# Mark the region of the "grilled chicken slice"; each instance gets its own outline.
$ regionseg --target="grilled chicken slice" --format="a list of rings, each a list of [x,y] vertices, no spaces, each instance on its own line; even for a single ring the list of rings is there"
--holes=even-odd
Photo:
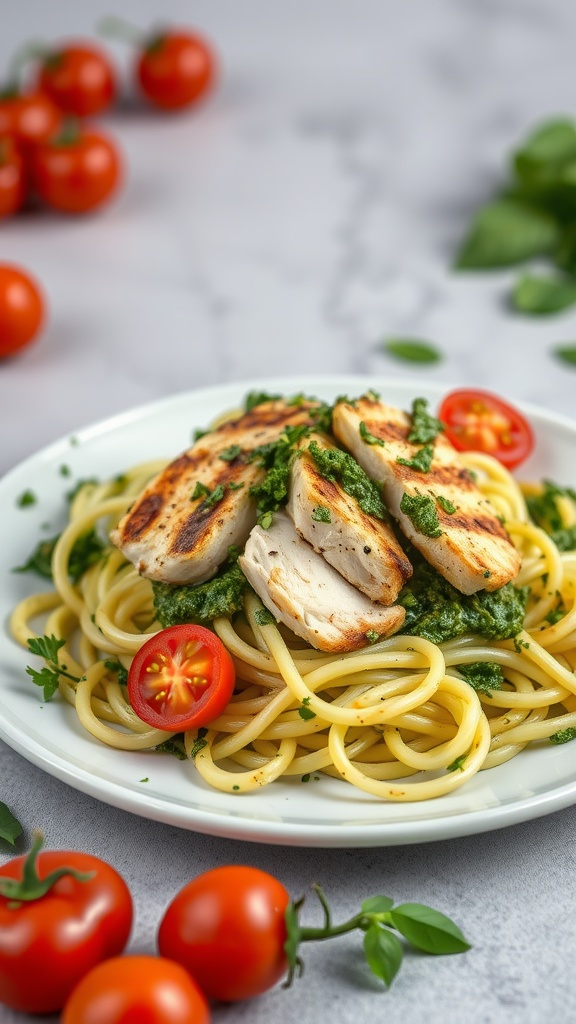
[[[488,500],[484,498],[460,460],[458,454],[442,432],[425,444],[408,441],[413,423],[411,416],[368,395],[352,403],[338,402],[333,414],[333,430],[336,436],[352,453],[371,478],[382,482],[384,498],[388,508],[412,543],[439,572],[462,593],[470,595],[482,589],[496,590],[516,577],[520,568],[520,557]],[[406,465],[416,456],[424,468]]]
[[[325,435],[314,432],[299,443],[300,456],[295,460],[291,472],[290,494],[287,509],[297,532],[349,582],[372,600],[387,605],[393,604],[404,584],[412,574],[412,566],[399,544],[389,524],[383,519],[363,511],[355,497],[350,496],[338,482],[327,479],[323,476],[309,450],[312,442],[322,451],[336,448]],[[346,453],[346,458],[353,462],[352,457]]]
[[[226,559],[230,545],[243,545],[256,521],[256,507],[248,489],[263,478],[263,470],[248,458],[256,448],[276,440],[284,428],[308,422],[314,403],[306,402],[296,405],[277,400],[258,405],[248,413],[226,422],[202,437],[187,451],[166,467],[147,487],[111,534],[111,540],[136,567],[141,575],[156,580],[177,584],[201,582],[211,578]]]
[[[238,559],[242,570],[268,610],[295,633],[319,650],[336,653],[356,650],[366,646],[374,635],[387,636],[397,631],[404,621],[405,613],[401,606],[386,607],[372,602],[349,583],[297,533],[286,512],[277,512],[270,528],[265,530],[258,525],[252,530],[243,555]]]

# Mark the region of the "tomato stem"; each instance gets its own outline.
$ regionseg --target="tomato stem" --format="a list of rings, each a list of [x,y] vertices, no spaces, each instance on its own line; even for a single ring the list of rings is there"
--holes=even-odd
[[[61,877],[68,875],[80,882],[87,882],[94,876],[96,872],[80,872],[72,868],[62,867],[50,873],[41,880],[38,874],[37,863],[38,855],[44,841],[43,834],[38,829],[34,833],[33,844],[24,862],[22,875],[22,879],[0,878],[0,894],[10,900],[9,907],[16,910],[24,902],[31,902],[44,896]]]

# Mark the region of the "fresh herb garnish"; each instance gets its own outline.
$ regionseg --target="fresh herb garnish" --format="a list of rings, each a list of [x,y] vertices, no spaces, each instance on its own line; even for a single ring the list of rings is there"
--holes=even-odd
[[[549,213],[530,204],[507,199],[502,199],[488,204],[476,214],[456,260],[455,269],[466,270],[489,269],[507,267],[550,252],[559,239],[558,224]]]
[[[127,685],[128,677],[128,672],[127,670],[118,659],[108,658],[110,659],[105,659],[104,664],[107,670],[116,674],[119,684],[123,685]]]
[[[348,453],[336,448],[322,448],[313,440],[308,450],[322,476],[332,482],[338,482],[344,491],[356,500],[364,513],[385,521],[389,518],[377,485],[367,475],[352,456]]]
[[[576,739],[576,728],[572,727],[568,727],[568,728],[560,730],[550,736],[550,742],[560,745],[573,740]]]
[[[75,682],[79,682],[80,677],[70,674],[67,670],[65,665],[61,665],[59,659],[59,651],[65,644],[65,640],[56,638],[54,635],[46,636],[28,639],[27,644],[30,652],[44,659],[46,665],[39,671],[29,666],[25,669],[35,684],[43,688],[44,701],[50,700],[58,690],[60,675]]]
[[[223,461],[230,462],[234,461],[238,456],[242,454],[242,450],[241,446],[237,444],[233,444],[228,447],[219,453],[218,458]]]
[[[246,413],[250,412],[259,405],[269,402],[280,400],[282,396],[278,394],[272,394],[264,392],[251,391],[246,396],[244,403],[244,410]]]
[[[407,438],[409,442],[421,444],[425,445],[433,441],[445,429],[443,423],[427,411],[428,403],[426,399],[418,396],[413,402],[411,418],[411,426]]]
[[[576,304],[576,280],[563,276],[524,275],[517,282],[512,293],[512,304],[517,311],[533,315],[547,315],[562,311]]]
[[[465,762],[468,756],[468,753],[465,753],[456,758],[451,764],[447,766],[446,770],[449,772],[453,772],[457,770],[463,770]]]
[[[205,737],[208,733],[208,729],[204,727],[200,727],[197,731],[196,738],[190,752],[191,759],[195,759],[197,755],[207,744]]]
[[[20,494],[17,499],[16,503],[19,508],[23,508],[32,506],[37,504],[37,497],[35,493],[31,490],[27,489]]]
[[[249,584],[236,561],[232,565],[226,564],[213,579],[196,585],[173,585],[154,581],[152,584],[156,616],[163,627],[190,622],[209,626],[218,617],[229,617],[243,608],[243,596]]]
[[[492,690],[501,690],[504,680],[504,675],[501,667],[498,663],[492,662],[484,662],[480,661],[467,664],[460,664],[456,666],[458,671],[473,689],[490,697],[492,696]]]
[[[106,546],[93,527],[90,530],[79,536],[71,549],[68,566],[69,575],[73,583],[77,583],[87,569],[101,559],[104,555]],[[52,556],[60,535],[57,535],[38,544],[24,564],[14,567],[13,572],[34,572],[44,578],[52,580]]]
[[[23,831],[22,826],[13,814],[8,806],[4,802],[0,801],[0,839],[4,840],[13,845],[16,839]]]
[[[446,498],[442,495],[436,495],[436,500],[444,512],[451,515],[457,511],[457,506],[453,504],[450,500]]]
[[[331,523],[331,512],[329,508],[325,506],[319,505],[312,510],[311,515],[311,519],[318,522]]]
[[[576,344],[567,345],[563,344],[564,345],[557,346],[552,350],[554,355],[561,361],[571,366],[576,366]]]
[[[298,709],[298,713],[300,717],[304,720],[310,720],[316,717],[316,713],[309,708],[310,699],[309,695],[308,697],[303,698],[301,706]]]
[[[263,607],[258,609],[257,609],[254,615],[254,619],[259,626],[264,626],[272,624],[275,624],[276,621],[272,613],[267,609],[268,608]]]
[[[225,492],[225,488],[224,484],[217,485],[212,491],[204,484],[199,481],[196,484],[191,496],[191,500],[203,499],[200,509],[207,510],[217,504],[224,498]]]
[[[310,431],[310,425],[286,426],[277,441],[255,448],[248,458],[266,471],[264,478],[260,483],[250,486],[249,494],[256,499],[258,522],[262,528],[267,529],[271,525],[273,513],[286,503],[288,496],[288,490],[291,468],[299,453],[298,444]]]
[[[399,360],[411,363],[426,364],[432,364],[440,362],[442,358],[442,354],[437,347],[426,341],[413,338],[387,338],[382,343],[382,349],[388,354]]]

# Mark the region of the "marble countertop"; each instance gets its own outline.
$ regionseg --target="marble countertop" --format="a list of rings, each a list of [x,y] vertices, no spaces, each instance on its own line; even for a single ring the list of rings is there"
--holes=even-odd
[[[164,0],[160,13],[167,22],[194,23],[217,45],[221,69],[219,87],[202,107],[185,116],[157,117],[130,100],[101,121],[122,146],[127,173],[118,199],[92,217],[74,219],[33,211],[0,226],[0,259],[24,265],[43,283],[49,308],[48,326],[37,342],[0,366],[1,474],[51,441],[89,424],[154,399],[197,388],[276,376],[345,375],[483,387],[572,417],[576,372],[553,357],[554,346],[576,340],[576,312],[532,320],[512,312],[506,299],[516,272],[465,274],[452,271],[455,253],[473,213],[505,180],[507,155],[538,119],[573,112],[576,8],[570,0],[405,0],[310,0],[281,5],[259,0],[198,0],[192,9],[179,0]],[[305,978],[288,991],[278,988],[252,1002],[213,1009],[215,1023],[408,1020],[415,1024],[500,1024],[574,1020],[575,808],[477,836],[385,848],[320,849],[274,846],[202,835],[127,813],[69,787],[0,743],[0,796],[26,826],[16,851],[28,849],[32,828],[41,827],[49,847],[87,849],[114,863],[132,888],[137,908],[130,951],[153,952],[155,927],[170,898],[194,873],[232,861],[256,865],[277,874],[295,898],[319,881],[331,899],[337,920],[354,912],[362,899],[377,892],[429,904],[456,918],[474,946],[465,956],[432,958],[409,954],[390,992],[368,976],[356,936],[306,950]],[[102,0],[4,1],[0,67],[23,40],[87,35],[110,6]],[[394,334],[432,341],[443,357],[431,367],[399,363],[383,350],[381,340]],[[144,26],[159,19],[160,6],[149,0],[118,0],[114,10]],[[33,1020],[0,1007],[2,1024]],[[128,55],[116,44],[110,47],[127,76]]]

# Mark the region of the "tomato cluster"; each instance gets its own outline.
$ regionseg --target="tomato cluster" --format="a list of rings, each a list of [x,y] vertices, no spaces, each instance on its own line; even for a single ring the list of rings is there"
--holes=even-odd
[[[0,868],[0,1003],[26,1013],[43,1014],[63,1011],[62,1024],[123,1024],[127,1021],[144,1019],[151,1024],[209,1024],[209,999],[235,1001],[257,995],[273,986],[287,971],[288,960],[286,952],[288,893],[278,880],[258,869],[239,865],[224,866],[198,876],[178,893],[164,914],[157,936],[158,956],[122,955],[130,935],[133,918],[133,902],[126,883],[108,863],[92,855],[70,851],[41,851],[42,836],[37,832],[29,855],[13,859]]]
[[[12,215],[22,209],[29,197],[59,211],[74,214],[92,211],[106,202],[116,193],[122,178],[122,161],[118,145],[110,135],[87,124],[86,120],[104,112],[114,104],[119,95],[118,74],[107,52],[91,41],[73,40],[56,47],[30,53],[36,71],[26,88],[12,80],[0,95],[0,218]],[[165,111],[179,110],[198,102],[213,86],[216,64],[211,46],[198,34],[183,30],[168,30],[147,35],[135,32],[116,19],[111,28],[124,36],[128,30],[137,49],[133,78],[142,97],[158,109]]]

